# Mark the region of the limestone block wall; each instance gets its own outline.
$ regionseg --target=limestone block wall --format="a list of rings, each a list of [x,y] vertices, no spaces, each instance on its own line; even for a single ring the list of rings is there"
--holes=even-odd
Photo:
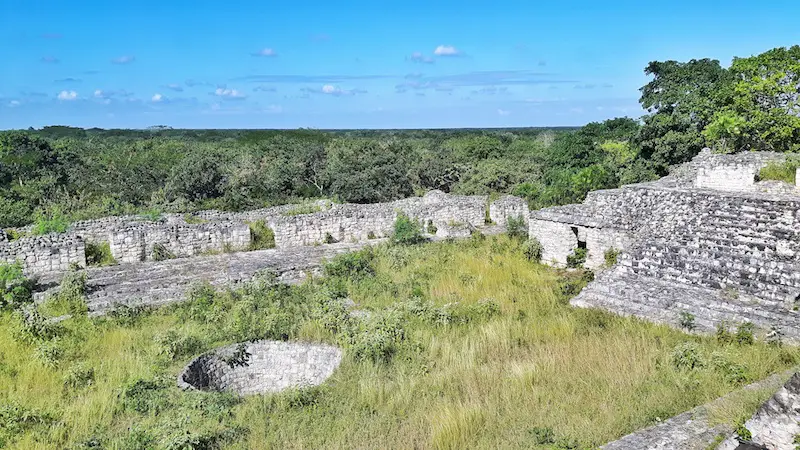
[[[299,342],[257,341],[244,344],[245,354],[241,364],[228,364],[225,359],[231,357],[239,348],[238,343],[199,357],[190,362],[178,377],[178,384],[180,388],[231,392],[240,395],[249,395],[263,393],[278,392],[286,389],[319,385],[331,376],[341,361],[342,351],[336,347],[324,344]]]
[[[247,249],[251,241],[250,230],[246,224],[231,222],[211,222],[202,224],[180,225],[152,224],[133,226],[112,232],[109,241],[112,254],[118,262],[132,263],[152,259],[153,249],[156,244],[162,245],[176,257],[189,257],[209,252],[238,251]]]
[[[7,241],[0,244],[0,261],[11,263],[18,262],[22,263],[26,273],[32,275],[53,272],[60,272],[68,270],[73,263],[84,268],[86,264],[84,241],[78,236],[71,234],[53,234],[41,236],[29,237],[11,241]]]
[[[402,212],[426,225],[431,222],[438,228],[459,224],[467,224],[474,227],[483,225],[485,220],[487,196],[462,196],[448,195],[438,191],[433,191],[420,198],[410,198],[389,203],[333,205],[330,209],[314,213],[294,216],[284,216],[276,218],[270,223],[275,233],[276,248],[315,245],[324,243],[328,234],[338,242],[367,240],[369,236],[384,237],[391,233],[398,213]]]
[[[558,222],[533,218],[530,219],[529,236],[538,240],[542,245],[543,249],[542,258],[542,262],[558,266],[562,266],[566,264],[566,257],[578,247],[578,240],[577,229],[568,223]]]
[[[720,166],[708,168],[701,168],[698,172],[695,182],[695,187],[721,190],[736,191],[744,191],[752,189],[755,183],[756,176],[760,170],[760,166],[755,164],[743,164],[739,165]]]
[[[507,218],[510,217],[516,218],[521,216],[528,224],[528,217],[530,213],[527,202],[521,198],[509,195],[505,195],[490,204],[489,209],[491,221],[500,226],[505,226],[507,222]]]

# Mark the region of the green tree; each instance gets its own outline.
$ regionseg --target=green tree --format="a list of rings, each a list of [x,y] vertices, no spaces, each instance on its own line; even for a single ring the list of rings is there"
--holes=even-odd
[[[749,58],[735,58],[730,69],[735,81],[733,88],[733,103],[715,115],[713,122],[706,127],[705,132],[706,137],[719,147],[727,148],[732,145],[739,149],[770,150],[784,152],[800,150],[800,44],[789,48],[779,47]]]
[[[408,166],[407,157],[410,150],[406,144],[396,141],[382,142],[372,139],[357,138],[359,139],[337,139],[327,145],[327,175],[330,180],[330,192],[336,197],[344,201],[359,203],[385,202],[410,196],[413,192],[411,181],[408,175]]]
[[[652,62],[645,68],[645,73],[654,78],[640,89],[641,95],[640,104],[650,113],[643,118],[644,123],[635,141],[644,157],[651,160],[662,167],[662,171],[669,165],[687,161],[699,153],[706,143],[701,132],[712,119],[714,112],[731,101],[731,74],[716,60],[706,59],[694,60],[685,63],[676,61]]]

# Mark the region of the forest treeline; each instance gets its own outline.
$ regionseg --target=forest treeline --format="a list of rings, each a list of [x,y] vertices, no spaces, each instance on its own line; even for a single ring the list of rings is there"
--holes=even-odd
[[[34,130],[0,132],[0,227],[18,226],[57,216],[69,220],[148,211],[180,212],[201,209],[243,210],[317,197],[326,197],[345,202],[365,203],[394,200],[434,189],[463,194],[512,193],[526,198],[534,208],[582,201],[588,191],[654,179],[665,174],[670,165],[688,161],[707,145],[720,152],[763,150],[794,152],[800,150],[800,46],[773,49],[758,56],[735,58],[728,69],[712,59],[651,62],[644,71],[652,80],[641,88],[640,104],[648,113],[640,118],[618,118],[577,128],[462,130],[172,130],[162,126],[147,130],[103,130],[55,126]]]

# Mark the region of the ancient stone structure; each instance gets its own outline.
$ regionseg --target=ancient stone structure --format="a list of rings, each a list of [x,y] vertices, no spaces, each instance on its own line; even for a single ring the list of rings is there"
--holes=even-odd
[[[449,195],[439,191],[431,191],[424,196],[377,204],[334,204],[326,199],[300,205],[285,205],[237,213],[223,212],[212,210],[186,214],[164,214],[154,219],[130,215],[75,222],[63,236],[9,241],[5,232],[0,233],[0,257],[6,261],[22,261],[28,273],[43,273],[66,270],[72,262],[84,266],[86,257],[79,255],[72,248],[78,240],[95,244],[108,243],[113,257],[119,263],[138,263],[154,259],[154,248],[171,257],[181,258],[216,253],[248,250],[251,242],[250,224],[259,220],[273,230],[277,248],[290,248],[342,242],[365,241],[388,236],[399,213],[404,213],[417,220],[430,230],[441,229],[437,236],[444,237],[451,224],[467,224],[474,227],[484,226],[488,204],[486,196],[467,196]],[[500,205],[491,210],[502,223],[506,214],[523,212],[524,203],[521,199],[501,198]],[[22,233],[30,233],[31,227],[15,230]]]
[[[545,209],[531,213],[530,233],[543,243],[545,262],[563,264],[570,253],[581,247],[588,249],[587,267],[598,268],[603,265],[605,252],[613,248],[624,250],[619,263],[603,273],[571,302],[574,306],[604,308],[618,313],[678,325],[685,312],[694,316],[694,326],[701,331],[712,331],[721,324],[753,323],[764,332],[776,331],[792,341],[800,341],[800,315],[797,311],[800,286],[800,195],[792,189],[778,194],[764,193],[746,177],[729,177],[725,183],[714,182],[728,190],[697,188],[699,176],[709,185],[708,174],[721,173],[713,170],[713,163],[724,167],[745,167],[748,174],[757,173],[758,168],[777,157],[769,154],[711,155],[704,153],[669,177],[655,182],[590,193],[583,204]]]
[[[770,449],[796,449],[795,436],[800,435],[800,372],[794,376],[747,421],[744,425],[750,432],[752,436],[750,441]],[[721,450],[735,450],[739,443],[734,437],[730,437],[717,448]]]
[[[49,234],[47,235],[22,238],[17,240],[0,242],[0,261],[11,263],[18,262],[22,263],[27,274],[32,275],[66,271],[73,265],[84,268],[86,264],[84,241],[78,236],[73,234]]]
[[[489,208],[491,220],[498,226],[506,226],[508,217],[515,218],[522,218],[527,225],[530,213],[527,202],[521,198],[509,195],[504,195],[490,204]]]
[[[241,395],[248,395],[279,392],[286,389],[315,386],[321,384],[331,376],[341,361],[342,353],[339,348],[324,344],[301,342],[257,341],[248,343],[231,345],[200,356],[191,361],[178,376],[178,385],[185,389],[211,390],[229,392]]]
[[[732,434],[734,430],[730,424],[718,424],[712,418],[711,411],[725,404],[728,397],[735,394],[731,393],[711,402],[665,420],[658,424],[632,433],[601,447],[602,450],[705,450],[714,448],[721,439]],[[746,386],[741,390],[748,391],[766,389],[778,389],[790,374],[776,374],[758,382]],[[794,449],[791,447],[774,447],[778,449]],[[724,442],[720,447],[715,448],[727,449]]]

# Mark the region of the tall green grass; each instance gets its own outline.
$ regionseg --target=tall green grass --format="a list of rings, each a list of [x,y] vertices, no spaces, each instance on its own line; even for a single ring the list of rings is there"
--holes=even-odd
[[[268,448],[547,448],[594,447],[723,395],[748,382],[788,368],[797,362],[798,350],[757,342],[750,345],[685,334],[670,328],[601,312],[568,307],[568,299],[588,279],[579,272],[559,271],[528,261],[518,239],[494,238],[417,246],[378,246],[356,264],[341,260],[328,278],[297,287],[274,287],[268,277],[234,291],[216,292],[207,286],[193,290],[190,302],[149,313],[97,319],[78,317],[65,321],[56,343],[63,350],[58,365],[47,365],[33,356],[37,344],[17,340],[18,319],[7,312],[0,317],[0,408],[11,404],[42,420],[23,424],[6,437],[9,448],[65,448],[93,441],[108,448],[180,448],[185,445],[259,449]],[[345,360],[326,384],[317,388],[239,399],[221,394],[180,392],[174,378],[193,355],[226,343],[265,336],[324,341],[345,346]],[[329,300],[348,295],[359,309],[373,312],[366,326],[349,319]],[[674,363],[675,348],[690,348],[703,363],[690,370]],[[756,406],[750,397],[726,407],[740,416]]]

